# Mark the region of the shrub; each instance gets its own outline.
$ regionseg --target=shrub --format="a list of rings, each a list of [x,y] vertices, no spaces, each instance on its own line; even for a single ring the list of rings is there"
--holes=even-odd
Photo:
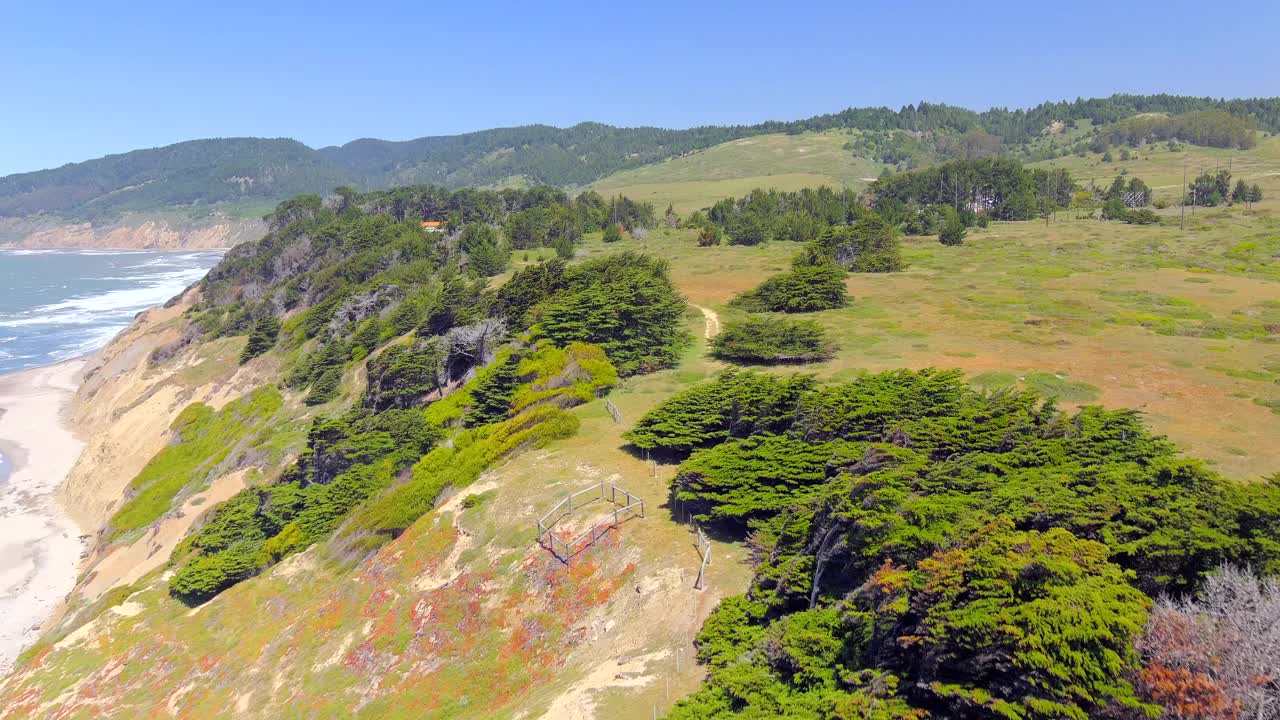
[[[1104,204],[1101,213],[1102,220],[1125,220],[1129,212],[1128,208],[1124,204],[1123,200],[1117,197],[1109,198]]]
[[[957,246],[961,244],[967,234],[967,230],[962,222],[957,218],[947,222],[939,234],[939,242],[946,246]]]
[[[617,375],[599,347],[575,344],[564,350],[545,343],[526,357],[503,356],[461,389],[425,409],[390,409],[375,413],[357,410],[340,417],[317,417],[308,432],[306,449],[274,485],[249,488],[215,507],[206,523],[174,550],[173,560],[179,566],[170,583],[171,594],[187,603],[198,603],[323,538],[345,521],[344,548],[360,552],[377,547],[400,533],[431,507],[445,487],[464,487],[497,460],[512,453],[574,434],[579,420],[565,409],[594,398],[597,391],[615,383]],[[449,447],[436,447],[451,430],[457,430]],[[470,408],[470,427],[457,429]],[[412,465],[408,482],[395,482]],[[208,412],[191,411],[197,421]],[[516,412],[511,409],[515,401],[523,403]]]
[[[845,270],[831,264],[795,267],[790,271],[772,276],[755,289],[742,293],[731,302],[735,305],[752,312],[812,312],[846,306],[848,299],[845,283]]]
[[[824,232],[818,239],[808,245],[795,261],[796,265],[819,265],[833,263],[851,272],[892,272],[900,270],[905,266],[901,257],[900,242],[896,229],[883,217],[877,214],[868,216],[851,225],[833,227]]]
[[[728,322],[722,332],[711,341],[711,352],[717,358],[733,362],[752,363],[804,363],[830,359],[834,354],[836,347],[826,339],[824,329],[814,321],[772,317],[753,317],[744,321]]]
[[[1124,220],[1127,223],[1144,225],[1158,223],[1159,217],[1153,210],[1146,208],[1138,208],[1140,209],[1130,210],[1125,213]]]
[[[717,246],[721,244],[722,240],[723,232],[718,226],[708,223],[699,230],[697,242],[698,246],[705,247]]]
[[[1247,569],[1224,565],[1217,570],[1195,597],[1160,598],[1137,645],[1145,662],[1138,678],[1139,691],[1147,699],[1165,707],[1171,716],[1215,718],[1220,717],[1266,717],[1265,707],[1275,696],[1276,678],[1260,679],[1256,669],[1273,664],[1280,655],[1280,588],[1274,578],[1259,578]]]
[[[112,538],[148,525],[162,517],[171,510],[175,499],[184,488],[201,485],[229,469],[222,466],[237,448],[263,428],[283,405],[283,399],[275,387],[266,387],[246,395],[216,411],[201,403],[194,403],[183,410],[173,424],[174,440],[152,458],[132,480],[127,489],[127,498],[111,519]]]
[[[904,232],[909,235],[924,236],[938,233],[953,219],[958,218],[958,213],[951,206],[934,204],[924,208],[910,217],[904,226]]]
[[[603,242],[608,243],[620,242],[623,238],[621,227],[615,224],[610,224],[604,229],[603,236]]]
[[[422,515],[432,509],[445,488],[460,489],[467,486],[495,462],[516,450],[542,447],[552,440],[570,437],[576,432],[579,422],[578,417],[553,406],[538,406],[501,423],[465,431],[454,439],[454,446],[435,448],[414,465],[408,482],[394,486],[354,513],[341,531],[340,543],[353,550],[370,551],[399,536]]]
[[[730,245],[741,245],[752,246],[764,243],[771,239],[773,234],[773,219],[760,213],[752,212],[745,212],[733,217],[729,222],[726,228]]]

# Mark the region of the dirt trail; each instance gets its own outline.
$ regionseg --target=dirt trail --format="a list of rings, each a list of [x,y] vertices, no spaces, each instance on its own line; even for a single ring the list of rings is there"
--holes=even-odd
[[[711,339],[720,333],[720,322],[718,314],[709,308],[695,305],[704,315],[705,323],[705,335],[706,339]]]

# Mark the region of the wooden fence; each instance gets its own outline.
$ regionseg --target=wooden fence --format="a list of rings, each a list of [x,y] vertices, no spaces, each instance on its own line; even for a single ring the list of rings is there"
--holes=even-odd
[[[622,424],[622,416],[620,411],[614,403],[610,399],[606,398],[604,402],[606,408],[615,424]]]
[[[701,558],[700,566],[694,588],[700,590],[704,589],[705,572],[711,561],[711,543],[702,530],[695,522],[693,526],[696,531],[697,537],[698,548]]]
[[[537,521],[537,542],[565,563],[590,546],[611,529],[633,516],[644,517],[644,500],[615,485],[602,482],[567,496]],[[614,506],[609,514],[566,542],[553,531],[562,520],[577,510],[598,501],[605,501]]]

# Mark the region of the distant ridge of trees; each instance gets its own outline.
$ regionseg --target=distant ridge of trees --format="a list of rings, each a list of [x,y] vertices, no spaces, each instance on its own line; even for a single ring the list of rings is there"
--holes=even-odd
[[[454,136],[426,137],[402,142],[362,139],[341,146],[313,149],[291,139],[229,138],[198,140],[120,154],[46,170],[0,177],[0,218],[49,214],[69,219],[105,220],[127,212],[226,203],[267,202],[305,193],[320,193],[345,184],[369,191],[418,183],[455,187],[495,185],[518,177],[531,184],[581,186],[610,174],[750,136],[773,133],[797,133],[845,128],[867,131],[941,132],[997,140],[1007,146],[1029,142],[1051,123],[1088,120],[1097,126],[1134,118],[1134,128],[1160,122],[1134,117],[1149,113],[1226,113],[1244,127],[1280,133],[1280,98],[1218,99],[1165,95],[1126,95],[1043,103],[1029,109],[992,108],[983,112],[925,101],[893,110],[887,107],[854,108],[795,121],[769,121],[753,125],[707,126],[676,130],[648,127],[621,128],[588,121],[565,129],[541,125],[491,129]],[[1237,129],[1226,131],[1232,147],[1246,141]],[[1219,130],[1205,130],[1205,139],[1216,145]]]

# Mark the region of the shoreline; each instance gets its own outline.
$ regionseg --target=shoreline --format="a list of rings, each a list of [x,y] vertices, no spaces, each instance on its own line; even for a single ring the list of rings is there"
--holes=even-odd
[[[225,253],[236,246],[176,248],[98,246],[26,246],[14,244],[0,244],[0,251],[28,251],[35,252],[48,251],[71,252],[91,252],[95,251],[128,252],[179,253],[208,252]]]
[[[67,421],[68,407],[79,385],[88,355],[68,360],[0,375],[0,449],[9,463],[9,476],[0,480],[0,558],[0,676],[7,673],[18,654],[38,638],[41,629],[74,587],[85,546],[82,531],[58,502],[56,496],[84,446]]]

